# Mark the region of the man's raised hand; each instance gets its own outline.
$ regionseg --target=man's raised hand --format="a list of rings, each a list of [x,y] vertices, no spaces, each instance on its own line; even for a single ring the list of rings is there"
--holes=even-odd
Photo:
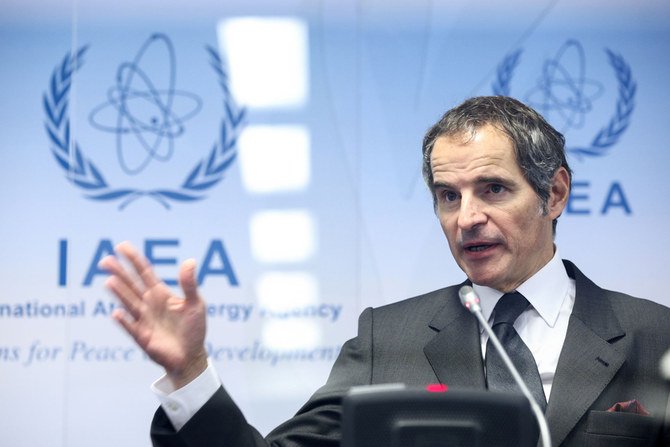
[[[107,256],[100,261],[100,267],[111,273],[105,284],[120,301],[125,309],[116,309],[112,316],[127,331],[150,358],[163,367],[175,388],[180,388],[196,378],[207,366],[207,355],[204,345],[206,326],[205,304],[198,294],[195,278],[195,261],[191,259],[182,262],[179,273],[179,281],[185,298],[174,295],[168,286],[157,277],[149,261],[143,256],[128,242],[122,242],[115,247],[117,254],[126,258],[130,263],[134,272],[130,272],[113,256]]]

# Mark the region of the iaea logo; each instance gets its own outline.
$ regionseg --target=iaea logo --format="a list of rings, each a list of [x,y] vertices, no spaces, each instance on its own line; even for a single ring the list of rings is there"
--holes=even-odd
[[[593,112],[597,102],[603,95],[605,90],[601,82],[587,76],[585,51],[577,40],[570,39],[563,44],[552,58],[545,59],[539,74],[526,88],[526,92],[520,99],[542,113],[548,121],[563,133],[584,127],[588,115]],[[579,146],[567,146],[567,151],[579,158],[605,155],[619,140],[628,127],[635,107],[636,84],[632,76],[631,68],[622,56],[606,48],[606,55],[617,82],[617,94],[615,108],[610,114],[609,121],[603,124],[590,141]],[[521,60],[522,48],[506,55],[497,68],[497,76],[492,86],[493,94],[509,96],[511,92],[511,80]]]
[[[188,121],[200,112],[202,101],[198,95],[177,88],[175,51],[171,40],[165,34],[154,34],[144,42],[132,60],[120,63],[114,75],[114,84],[107,89],[107,98],[92,109],[88,116],[91,126],[114,139],[117,160],[122,171],[127,177],[140,175],[152,163],[170,163],[179,138],[186,132]],[[118,201],[120,210],[141,197],[154,199],[169,210],[172,202],[195,201],[206,197],[205,192],[220,182],[235,159],[237,140],[244,125],[245,109],[237,105],[228,88],[228,76],[222,60],[214,48],[206,46],[206,53],[223,96],[223,117],[220,123],[217,140],[208,152],[186,171],[182,181],[174,188],[144,188],[121,186],[108,181],[102,171],[72,137],[69,110],[70,93],[75,73],[83,67],[88,47],[84,46],[74,54],[68,53],[52,73],[49,86],[43,97],[46,120],[45,126],[51,145],[51,151],[69,181],[84,192],[85,197],[99,201]],[[159,68],[143,62],[150,55],[160,59]]]

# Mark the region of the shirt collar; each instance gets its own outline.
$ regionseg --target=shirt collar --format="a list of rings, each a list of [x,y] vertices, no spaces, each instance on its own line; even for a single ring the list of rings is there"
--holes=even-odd
[[[518,287],[517,291],[524,295],[548,326],[553,327],[558,319],[563,299],[569,291],[570,285],[570,279],[561,260],[557,247],[553,256],[546,265]],[[473,284],[473,288],[479,298],[483,316],[489,321],[493,309],[503,293],[495,289],[489,287]]]

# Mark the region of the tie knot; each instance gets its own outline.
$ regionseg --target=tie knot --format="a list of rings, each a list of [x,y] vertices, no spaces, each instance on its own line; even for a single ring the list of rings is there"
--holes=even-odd
[[[518,292],[508,293],[503,295],[495,306],[493,312],[493,326],[503,323],[513,324],[519,316],[530,304],[524,296]]]

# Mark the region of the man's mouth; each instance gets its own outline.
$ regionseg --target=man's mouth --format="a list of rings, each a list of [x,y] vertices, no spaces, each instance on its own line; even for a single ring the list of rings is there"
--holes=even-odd
[[[492,246],[492,245],[488,244],[490,245],[478,245],[470,246],[466,247],[466,250],[472,252],[478,252],[483,251]]]
[[[497,245],[495,242],[482,242],[480,243],[469,243],[464,245],[463,248],[466,252],[473,253],[477,253],[485,251],[494,247]]]

